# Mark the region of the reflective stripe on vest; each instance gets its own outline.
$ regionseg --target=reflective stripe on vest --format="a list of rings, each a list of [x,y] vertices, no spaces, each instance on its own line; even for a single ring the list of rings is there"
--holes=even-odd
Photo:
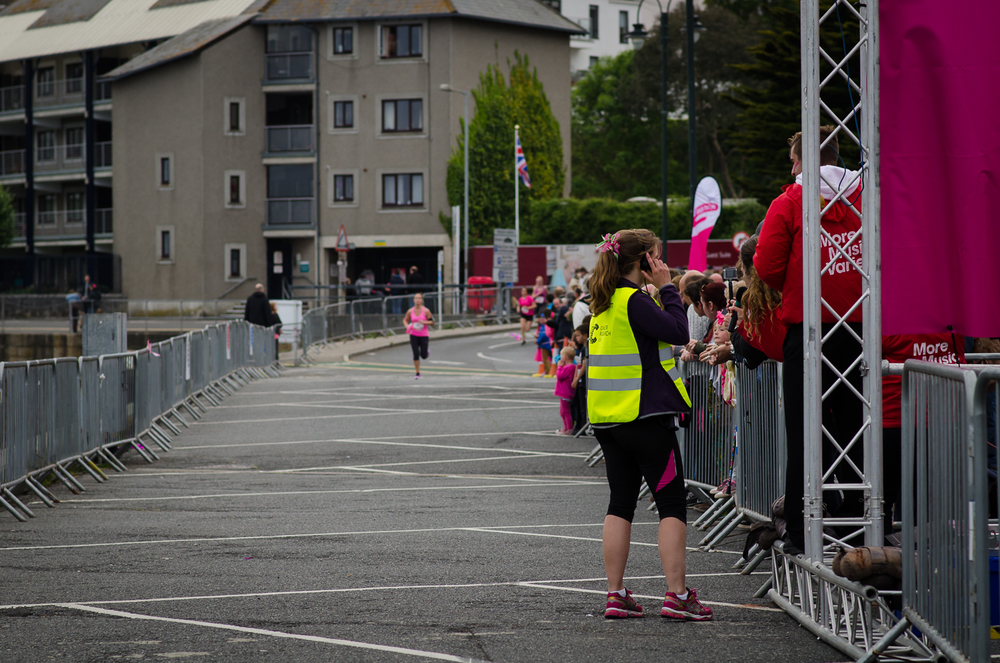
[[[632,288],[618,288],[612,296],[608,310],[594,317],[591,322],[587,385],[588,391],[588,412],[591,423],[624,423],[638,419],[643,369],[636,339],[628,320],[627,306],[630,297],[638,291]],[[672,346],[658,341],[658,358],[661,366],[689,407],[691,402],[674,362]]]

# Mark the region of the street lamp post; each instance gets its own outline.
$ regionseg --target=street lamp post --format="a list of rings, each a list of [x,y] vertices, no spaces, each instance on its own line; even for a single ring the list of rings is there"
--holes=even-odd
[[[661,236],[663,241],[667,241],[668,233],[667,182],[668,157],[667,112],[667,63],[668,23],[669,10],[673,0],[669,0],[666,13],[660,1],[656,0],[657,4],[660,10],[661,78],[661,197],[662,201],[661,218]],[[628,34],[634,48],[638,50],[644,42],[648,35],[640,19],[641,8],[644,0],[640,0],[636,13],[636,22],[633,27],[633,31]]]
[[[696,120],[693,46],[697,38],[696,30],[704,29],[694,16],[693,0],[686,0],[687,66],[688,95],[689,153],[689,193],[693,213],[693,205],[697,174],[696,133]],[[661,141],[662,145],[661,172],[661,192],[663,201],[662,218],[662,237],[666,242],[667,236],[667,101],[666,93],[667,83],[667,39],[669,10],[673,0],[669,1],[665,13],[660,0],[656,0],[661,12],[660,25],[661,55]],[[640,49],[648,34],[638,17],[644,0],[640,0],[637,10],[636,22],[628,36],[635,49]]]
[[[464,265],[463,276],[464,283],[468,284],[469,274],[469,257],[468,253],[469,243],[469,107],[468,102],[469,92],[452,88],[450,84],[446,83],[439,86],[442,91],[460,93],[464,98],[464,222],[464,237],[463,260]],[[467,302],[467,297],[462,299]]]

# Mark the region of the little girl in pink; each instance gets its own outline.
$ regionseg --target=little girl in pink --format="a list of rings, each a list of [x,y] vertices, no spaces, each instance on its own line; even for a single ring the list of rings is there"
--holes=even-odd
[[[575,393],[577,380],[576,379],[577,368],[574,364],[575,352],[572,347],[567,346],[561,350],[556,372],[556,385],[554,394],[560,398],[560,413],[563,423],[563,429],[559,433],[565,435],[573,435],[573,421],[570,404]]]

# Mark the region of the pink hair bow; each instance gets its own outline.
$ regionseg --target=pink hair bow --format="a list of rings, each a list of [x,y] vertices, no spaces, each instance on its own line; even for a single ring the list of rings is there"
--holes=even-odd
[[[717,320],[720,325],[724,325],[725,323],[725,316],[721,311],[717,311]]]
[[[618,259],[620,249],[618,240],[619,238],[619,233],[615,233],[614,235],[608,234],[603,235],[602,241],[594,246],[600,254],[609,251],[611,251]]]

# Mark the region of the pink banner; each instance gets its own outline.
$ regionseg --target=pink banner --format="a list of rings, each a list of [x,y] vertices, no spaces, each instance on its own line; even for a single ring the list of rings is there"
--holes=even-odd
[[[882,0],[880,45],[882,306],[884,334],[940,333],[950,329],[971,336],[1000,336],[1000,281],[995,268],[1000,250],[1000,101],[1000,52],[995,31],[1000,22],[1000,1],[979,0],[963,4],[961,10],[939,0]]]
[[[721,213],[722,204],[720,187],[715,179],[711,177],[705,177],[699,182],[695,194],[691,246],[688,262],[688,269],[703,271],[707,268],[707,246],[710,235]]]

